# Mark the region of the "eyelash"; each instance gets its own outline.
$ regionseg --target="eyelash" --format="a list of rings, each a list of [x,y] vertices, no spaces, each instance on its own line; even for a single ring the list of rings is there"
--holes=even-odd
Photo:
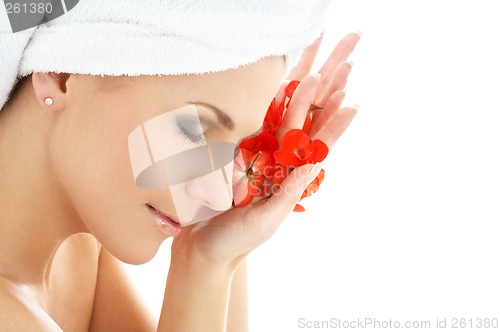
[[[193,135],[193,134],[183,127],[179,125],[178,127],[179,129],[179,133],[183,135],[186,139],[190,140],[193,144],[200,144],[205,143],[205,139],[203,134],[199,135]]]

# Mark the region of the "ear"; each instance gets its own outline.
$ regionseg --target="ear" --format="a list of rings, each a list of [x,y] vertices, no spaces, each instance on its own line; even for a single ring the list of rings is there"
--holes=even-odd
[[[67,104],[66,83],[70,76],[70,74],[62,73],[54,73],[52,72],[48,73],[34,72],[32,75],[32,82],[38,104],[42,107],[46,109],[48,108],[57,110],[64,109]],[[49,96],[53,101],[52,105],[48,106],[45,103],[45,99]]]

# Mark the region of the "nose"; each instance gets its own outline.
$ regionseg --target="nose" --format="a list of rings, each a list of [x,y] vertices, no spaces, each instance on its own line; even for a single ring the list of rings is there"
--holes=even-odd
[[[185,151],[172,158],[166,170],[171,195],[181,224],[186,225],[206,220],[219,214],[231,208],[233,199],[232,180],[235,144],[226,142],[211,142],[203,146]]]
[[[233,172],[234,156],[236,145],[230,142],[209,142],[206,147],[206,161],[209,161],[208,171],[201,174],[196,178],[186,184],[186,193],[190,198],[215,211],[227,211],[232,205],[233,196],[232,183],[232,176]],[[202,160],[198,160],[200,163]]]
[[[218,211],[227,211],[232,205],[233,195],[231,178],[232,180],[233,165],[233,161],[221,168],[216,169],[212,172],[189,182],[186,186],[185,190],[187,195],[195,205],[204,205],[213,210]],[[194,202],[200,202],[197,204]]]

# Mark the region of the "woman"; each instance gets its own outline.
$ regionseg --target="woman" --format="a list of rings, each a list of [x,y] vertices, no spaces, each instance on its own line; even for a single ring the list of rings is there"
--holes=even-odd
[[[15,74],[19,80],[0,111],[0,199],[0,298],[2,329],[9,331],[149,331],[246,331],[245,258],[255,248],[269,238],[292,209],[309,183],[318,175],[320,167],[308,164],[294,170],[282,184],[282,189],[263,204],[230,209],[232,192],[216,189],[217,180],[202,182],[207,172],[191,167],[201,159],[186,160],[188,151],[217,142],[226,142],[232,147],[260,130],[266,109],[278,89],[281,95],[285,86],[281,81],[293,61],[292,48],[317,38],[316,28],[290,49],[285,34],[295,28],[282,26],[289,15],[277,15],[272,22],[265,16],[273,2],[257,13],[248,7],[219,12],[220,7],[197,3],[190,10],[174,3],[153,2],[153,10],[141,11],[140,3],[129,2],[120,17],[116,9],[88,0],[66,14],[33,30],[19,61],[13,61],[7,53],[1,54],[5,64],[16,63]],[[340,42],[322,68],[321,75],[308,75],[321,39],[307,48],[288,78],[301,80],[277,135],[280,140],[288,129],[301,128],[310,105],[315,104],[322,112],[314,118],[311,137],[322,139],[330,148],[347,127],[357,111],[353,108],[339,109],[351,64],[345,61],[359,40],[359,34],[349,34]],[[155,42],[175,36],[169,45],[178,45],[175,52],[160,53],[169,59],[155,58],[155,49],[136,44],[135,54],[122,54],[124,45],[114,41],[128,33],[141,32],[135,41],[140,45],[146,38],[143,28],[170,20],[155,21],[157,13],[175,14],[172,19],[187,22],[216,12],[229,22],[231,14],[237,13],[236,23],[261,17],[282,39],[264,41],[258,33],[247,53],[238,57],[229,51],[222,58],[220,49],[190,44],[193,39],[176,40],[179,31],[162,34]],[[174,235],[171,261],[160,320],[155,322],[141,304],[122,270],[120,261],[135,264],[145,263],[153,257],[162,241]],[[252,43],[252,32],[237,24],[219,31],[213,17],[192,34],[215,30],[201,36],[201,41],[214,46],[213,35],[226,40],[236,50],[245,48],[238,41],[244,32]],[[158,160],[157,155],[175,159],[169,166],[164,187],[155,175],[146,175]],[[324,2],[298,4],[290,10],[303,17],[303,7],[310,8],[312,13],[324,11]],[[200,46],[212,59],[202,63],[193,50]],[[180,189],[171,183],[175,172],[187,177]],[[226,163],[223,187],[228,184],[232,163]],[[159,134],[157,144],[151,138],[155,129]],[[73,44],[76,34],[81,33],[81,40]],[[127,15],[139,21],[130,25]],[[177,24],[164,29],[184,29]],[[111,24],[104,13],[117,20]],[[185,46],[189,53],[176,52]],[[152,59],[142,58],[149,50]],[[194,177],[186,169],[200,173]],[[317,20],[319,16],[310,15],[309,20]],[[137,133],[144,141],[133,139]],[[194,122],[185,119],[194,115]]]

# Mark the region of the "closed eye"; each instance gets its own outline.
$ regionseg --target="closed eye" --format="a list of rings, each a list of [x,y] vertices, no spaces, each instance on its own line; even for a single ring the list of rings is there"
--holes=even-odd
[[[179,119],[178,117],[177,121],[177,126],[179,130],[178,132],[183,136],[194,144],[205,144],[205,137],[203,132],[199,133],[201,128],[201,124],[200,124],[198,119],[195,121],[187,119]]]

